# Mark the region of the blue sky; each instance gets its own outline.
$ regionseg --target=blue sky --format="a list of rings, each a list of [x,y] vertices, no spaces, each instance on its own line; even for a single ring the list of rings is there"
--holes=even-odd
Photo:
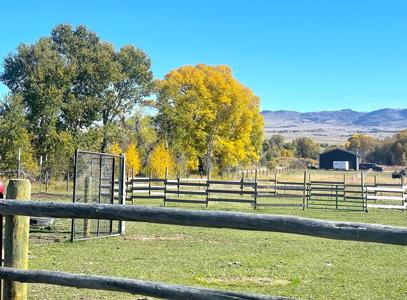
[[[292,0],[239,1],[235,0],[165,1],[15,1],[7,0],[0,3],[0,58],[14,51],[20,42],[32,43],[42,36],[48,35],[53,27],[59,23],[84,24],[98,33],[103,40],[110,41],[118,48],[126,44],[133,44],[145,50],[152,59],[155,78],[161,78],[172,69],[189,64],[225,64],[231,67],[236,78],[255,92],[262,100],[262,109],[276,110],[280,109],[304,111],[329,110],[348,108],[365,111],[386,107],[407,108],[407,1],[341,0],[320,1]],[[0,84],[0,95],[4,95],[8,90]]]

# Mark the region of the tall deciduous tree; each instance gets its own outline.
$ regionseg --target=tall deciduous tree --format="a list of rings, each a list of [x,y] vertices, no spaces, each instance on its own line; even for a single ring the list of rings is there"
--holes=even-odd
[[[292,141],[292,144],[296,152],[296,155],[301,158],[307,158],[318,159],[319,153],[319,144],[315,143],[312,139],[305,137],[301,137],[303,138],[298,138]]]
[[[373,137],[367,135],[361,134],[353,134],[349,139],[348,137],[348,141],[346,144],[346,148],[355,152],[359,152],[362,156],[364,159],[370,153],[374,151],[375,147],[379,145],[379,140]]]
[[[0,149],[1,157],[0,161],[1,169],[6,170],[17,170],[17,156],[18,150],[20,147],[22,156],[21,155],[22,166],[25,170],[34,173],[37,171],[37,165],[33,156],[33,150],[31,146],[30,136],[27,130],[27,121],[24,115],[24,107],[22,101],[22,97],[18,95],[6,96],[1,108],[0,115]]]
[[[163,143],[158,143],[154,148],[150,154],[148,161],[148,168],[153,176],[164,178],[166,169],[167,169],[170,174],[174,168],[174,164],[173,157],[171,153],[168,148],[167,149]]]
[[[125,154],[127,167],[128,170],[134,172],[134,175],[137,175],[140,171],[141,166],[140,157],[139,151],[134,143],[131,143],[128,148]]]
[[[196,66],[186,66],[170,72],[158,85],[158,92],[157,103],[158,113],[156,119],[161,133],[169,144],[176,152],[178,157],[185,156],[187,165],[198,165],[191,162],[197,161],[201,158],[208,169],[213,161],[217,162],[222,169],[235,166],[240,163],[258,160],[263,138],[263,119],[259,112],[259,98],[254,95],[252,91],[234,79],[230,68],[223,66],[214,66],[198,65]]]
[[[115,128],[116,123],[123,121],[126,115],[151,92],[153,85],[153,79],[150,59],[142,50],[130,45],[122,47],[118,52],[110,43],[101,41],[97,35],[89,30],[84,26],[79,26],[74,29],[68,24],[56,26],[49,37],[45,37],[31,45],[22,44],[18,48],[17,52],[6,57],[4,64],[4,71],[1,75],[1,80],[14,92],[21,93],[26,108],[30,131],[35,135],[36,145],[40,152],[47,152],[58,131],[65,130],[75,133],[94,124],[98,121],[103,124],[103,136],[100,147],[101,151],[105,151],[109,142],[110,131]]]

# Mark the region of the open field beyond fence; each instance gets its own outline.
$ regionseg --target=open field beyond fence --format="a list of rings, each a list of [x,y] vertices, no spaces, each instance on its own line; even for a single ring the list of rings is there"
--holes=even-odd
[[[222,229],[199,228],[145,223],[126,223],[126,236],[69,243],[69,219],[56,219],[52,230],[37,230],[31,233],[30,258],[30,269],[41,269],[98,275],[116,276],[194,286],[198,286],[273,295],[280,295],[303,299],[402,299],[407,297],[407,285],[405,281],[407,247],[347,241],[338,241],[278,233],[247,232]],[[292,215],[322,219],[407,226],[405,211],[370,209],[368,213],[350,211],[302,209],[295,207],[263,207],[255,211],[248,203],[213,202],[207,207],[190,203],[167,203],[167,206],[203,210],[229,210],[253,213]],[[103,291],[86,290],[48,285],[30,284],[30,299],[134,299],[134,296]],[[67,194],[63,184],[50,185],[50,195],[33,194],[33,199],[71,202],[72,198],[57,196]],[[365,175],[365,182],[373,184],[375,175],[378,183],[400,184],[387,174],[369,174]],[[311,174],[317,180],[324,178],[319,176],[330,176],[329,180],[335,181],[344,176],[341,172],[316,172]],[[280,174],[282,180],[302,181],[304,172]],[[154,201],[147,199],[137,199],[133,205],[163,206],[163,200]],[[360,182],[360,174],[346,173],[346,182],[351,177]]]
[[[141,223],[126,223],[126,235],[122,237],[76,242],[49,243],[40,239],[33,240],[30,249],[30,269],[43,269],[100,275],[119,276],[187,285],[208,287],[265,294],[289,296],[302,299],[330,299],[347,298],[370,299],[402,299],[407,295],[407,285],[405,281],[405,258],[407,254],[407,247],[344,241],[337,241],[277,233],[269,233],[238,231],[227,229],[210,229]],[[367,215],[355,212],[308,210],[281,208],[272,209],[264,208],[261,213],[271,213],[286,214],[324,219],[407,226],[404,212],[387,210],[371,210]],[[32,284],[30,288],[30,299],[113,299],[135,299],[131,296],[109,292],[84,290],[46,285]],[[233,209],[245,212],[257,212],[243,204],[237,204]],[[229,209],[225,204],[218,204],[216,209]],[[59,218],[56,223],[63,222]]]

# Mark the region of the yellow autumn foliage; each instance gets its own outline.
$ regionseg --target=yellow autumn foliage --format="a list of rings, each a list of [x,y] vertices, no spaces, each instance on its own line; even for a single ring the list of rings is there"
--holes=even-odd
[[[126,158],[126,166],[128,171],[132,170],[134,171],[134,175],[138,174],[140,171],[141,166],[140,157],[139,151],[134,143],[131,143],[128,148],[125,154]]]
[[[201,64],[196,66],[185,66],[170,72],[158,85],[158,111],[157,119],[166,136],[167,140],[171,143],[171,147],[186,155],[188,168],[198,166],[191,162],[197,162],[199,158],[205,160],[209,159],[217,163],[221,169],[251,162],[258,161],[263,139],[263,119],[259,111],[259,98],[249,89],[235,79],[230,68],[226,66],[208,66]]]
[[[174,163],[172,155],[170,151],[165,147],[163,143],[159,143],[153,150],[150,155],[148,162],[148,167],[150,171],[152,176],[160,178],[163,178],[165,175],[166,168],[168,168],[169,175],[173,171],[174,167]]]
[[[121,155],[123,152],[118,143],[112,143],[114,144],[110,145],[109,149],[109,153],[116,155]]]

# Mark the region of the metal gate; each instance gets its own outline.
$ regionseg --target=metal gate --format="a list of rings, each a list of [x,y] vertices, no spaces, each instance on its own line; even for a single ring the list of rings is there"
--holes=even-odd
[[[79,150],[76,150],[75,154],[74,169],[74,179],[73,202],[78,203],[122,204],[125,204],[124,182],[125,164],[124,156],[113,155],[104,153],[98,153]],[[71,236],[71,241],[87,239],[99,237],[114,236],[124,233],[124,222],[120,221],[89,219],[72,219]]]
[[[335,209],[338,210],[366,211],[366,203],[365,194],[363,191],[363,186],[357,185],[348,185],[343,182],[312,181],[308,183],[307,194],[307,208]]]

